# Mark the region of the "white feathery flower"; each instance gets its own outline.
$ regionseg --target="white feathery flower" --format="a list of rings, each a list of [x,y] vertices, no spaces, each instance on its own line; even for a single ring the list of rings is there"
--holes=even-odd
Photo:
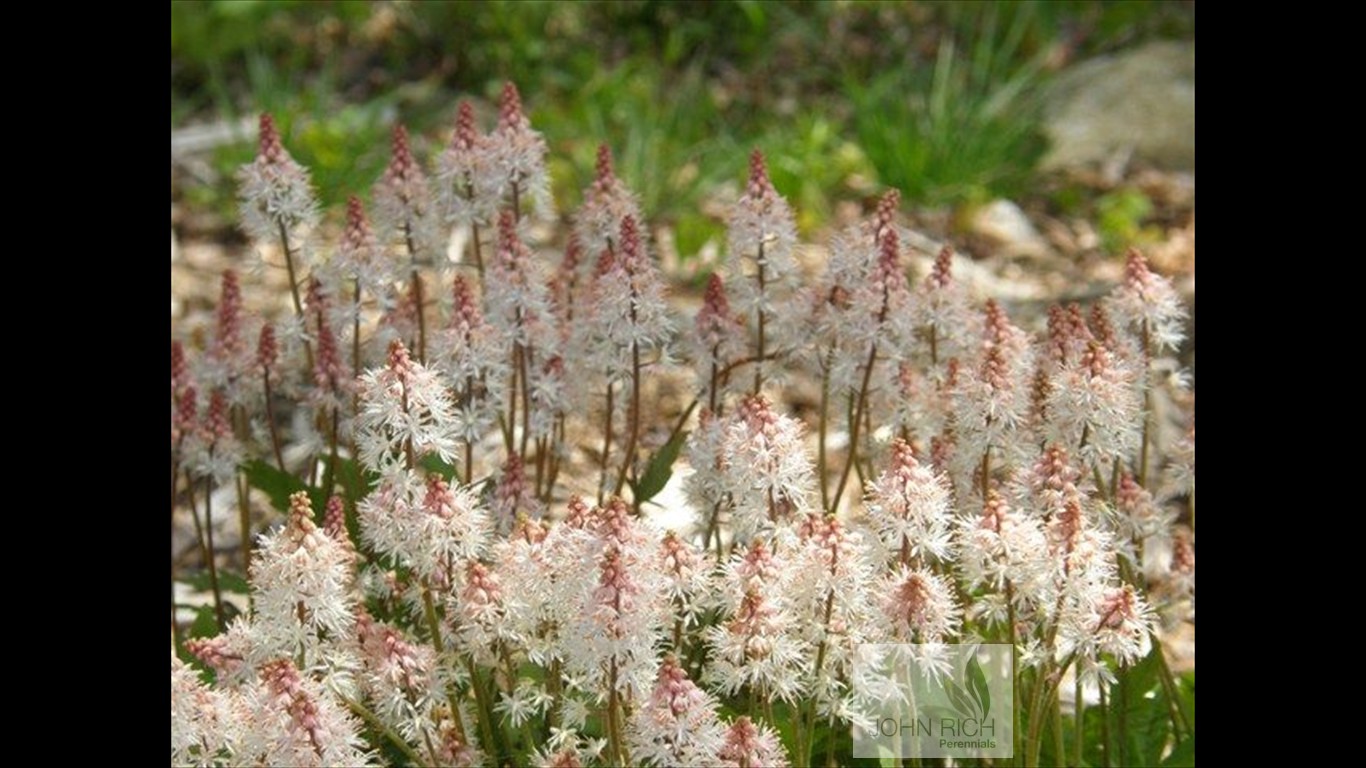
[[[290,661],[282,659],[263,665],[260,681],[242,689],[242,702],[250,719],[243,732],[236,758],[241,764],[306,766],[369,765],[372,761],[359,734],[359,724],[323,685],[299,672]]]
[[[254,610],[253,623],[255,652],[294,658],[303,650],[316,650],[323,642],[349,636],[355,619],[355,598],[353,590],[353,556],[343,545],[313,523],[313,512],[306,493],[299,492],[291,496],[289,518],[283,527],[263,536],[251,568]]]
[[[868,489],[866,508],[870,521],[890,553],[899,553],[902,562],[906,563],[913,559],[921,562],[946,560],[950,551],[950,492],[945,480],[930,467],[919,463],[910,444],[898,438],[893,445],[890,465]]]
[[[1184,324],[1187,314],[1179,296],[1168,279],[1150,271],[1147,261],[1138,249],[1131,249],[1127,256],[1124,282],[1117,286],[1106,301],[1109,310],[1122,326],[1139,336],[1140,344],[1147,344],[1146,353],[1151,354],[1176,350],[1184,337]]]
[[[771,526],[795,512],[805,512],[810,502],[815,472],[804,445],[802,424],[794,419],[777,414],[763,395],[753,395],[746,398],[727,420],[722,447],[721,475],[723,484],[733,503],[735,534],[737,540],[747,540],[760,530]]]
[[[653,691],[640,707],[633,712],[629,722],[628,739],[631,758],[646,764],[664,766],[703,765],[715,757],[723,742],[723,727],[716,713],[716,705],[711,696],[699,688],[689,679],[685,670],[670,656],[661,665]]]
[[[410,359],[408,351],[400,341],[393,341],[390,346],[387,366],[368,370],[359,378],[361,410],[356,429],[362,463],[384,475],[407,464],[410,468],[419,458],[433,453],[449,464],[456,461],[456,439],[460,432],[454,404],[445,385],[433,371]]]

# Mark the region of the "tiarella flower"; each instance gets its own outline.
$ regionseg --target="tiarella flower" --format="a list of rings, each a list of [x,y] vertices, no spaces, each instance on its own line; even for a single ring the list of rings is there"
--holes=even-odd
[[[506,376],[508,355],[506,343],[485,320],[471,283],[462,275],[456,274],[453,285],[454,300],[447,327],[437,335],[432,364],[448,377],[458,395],[458,411],[462,428],[460,439],[470,445],[476,444],[495,424],[501,402],[488,388],[490,382],[501,382]]]
[[[1053,382],[1047,404],[1050,441],[1077,447],[1084,460],[1106,463],[1127,458],[1137,450],[1142,424],[1142,408],[1134,384],[1134,372],[1115,359],[1105,347],[1093,340],[1078,360],[1062,369]]]
[[[363,540],[379,552],[390,555],[431,584],[450,584],[453,580],[454,572],[464,561],[481,556],[487,547],[491,526],[488,515],[470,491],[453,487],[436,475],[429,475],[424,485],[411,472],[390,472],[382,480],[378,488],[358,505],[357,511]]]
[[[353,283],[351,291],[359,290],[362,295],[386,308],[393,304],[393,283],[396,278],[395,264],[378,241],[367,218],[361,201],[354,195],[348,199],[346,225],[336,257],[330,266],[343,278]]]
[[[893,445],[890,465],[869,488],[866,508],[871,523],[889,552],[898,557],[902,563],[936,561],[944,560],[949,554],[951,516],[949,489],[944,479],[931,468],[920,464],[911,446],[898,438]]]
[[[585,192],[583,203],[576,216],[574,232],[580,245],[589,253],[596,254],[609,249],[615,250],[620,244],[618,237],[624,220],[629,218],[637,222],[643,221],[637,198],[614,173],[611,152],[607,145],[599,145],[597,153],[595,181]]]
[[[506,82],[502,91],[498,124],[489,139],[503,197],[512,202],[514,210],[524,201],[530,201],[539,216],[547,219],[552,213],[549,179],[545,163],[547,148],[545,141],[540,133],[532,129],[523,112],[520,95],[514,83]]]
[[[1157,504],[1151,493],[1137,483],[1134,477],[1126,472],[1122,472],[1117,486],[1114,490],[1114,508],[1108,519],[1119,552],[1133,565],[1142,567],[1141,557],[1145,542],[1167,534],[1174,517],[1168,510]]]
[[[703,765],[715,759],[723,741],[723,727],[716,713],[716,706],[711,696],[696,686],[688,677],[686,670],[672,657],[666,657],[660,668],[654,688],[648,699],[633,713],[630,723],[630,752],[632,758],[646,764],[664,766]]]
[[[401,342],[395,341],[390,344],[387,366],[366,371],[359,379],[361,412],[358,416],[356,430],[361,460],[366,466],[383,474],[405,465],[412,467],[421,456],[433,453],[449,464],[455,462],[455,441],[460,431],[455,407],[444,384],[436,374],[410,358],[407,350]]]
[[[291,495],[289,517],[284,527],[263,536],[251,565],[256,653],[292,657],[303,651],[316,650],[321,644],[349,636],[354,622],[355,597],[351,590],[352,556],[346,548],[313,523],[313,512],[306,493],[300,492]]]
[[[312,398],[316,407],[328,411],[342,408],[344,395],[349,391],[350,379],[343,362],[337,336],[334,332],[331,296],[326,293],[320,280],[315,277],[310,280],[307,296],[307,307],[316,344],[313,375],[314,383]]]
[[[314,228],[318,219],[318,208],[307,170],[296,162],[283,147],[273,119],[269,114],[261,114],[259,128],[259,150],[254,162],[243,167],[238,174],[242,223],[249,235],[255,239],[267,242],[278,242],[282,232],[291,239]]]
[[[814,470],[804,447],[802,423],[776,413],[763,395],[754,395],[746,398],[728,420],[722,445],[722,483],[733,504],[735,534],[738,540],[746,540],[759,530],[787,517],[792,513],[805,511],[811,494]]]
[[[850,708],[848,680],[857,647],[862,643],[882,640],[868,635],[875,625],[876,599],[871,592],[879,566],[860,532],[848,530],[838,519],[811,513],[798,526],[800,546],[788,591],[795,615],[811,617],[809,622],[797,628],[797,632],[822,661],[820,670],[812,663],[809,679],[803,687],[816,701],[819,711],[824,715],[845,719]]]
[[[940,576],[922,567],[918,568],[902,567],[887,577],[879,587],[878,593],[884,596],[882,602],[883,614],[891,629],[891,636],[903,642],[924,643],[942,643],[956,636],[961,622],[961,610],[955,599],[952,586]]]
[[[628,216],[622,220],[616,252],[605,254],[591,288],[588,312],[581,325],[583,337],[578,346],[589,359],[589,368],[604,371],[610,380],[629,379],[633,370],[633,360],[644,354],[647,360],[658,355],[663,349],[671,333],[661,275],[645,252],[636,221]]]
[[[401,125],[395,125],[391,161],[374,189],[373,196],[377,218],[386,241],[400,244],[415,265],[419,262],[439,266],[446,260],[437,256],[442,255],[437,213],[425,175],[411,153],[407,129]]]
[[[1124,584],[1107,587],[1096,591],[1094,600],[1082,611],[1064,613],[1060,623],[1058,651],[1060,659],[1075,653],[1078,658],[1078,670],[1084,679],[1093,679],[1103,683],[1113,681],[1113,676],[1102,660],[1102,655],[1112,656],[1121,666],[1133,665],[1148,655],[1155,626],[1155,615],[1133,585]]]
[[[208,766],[228,764],[235,746],[237,724],[234,719],[226,694],[209,688],[200,681],[199,675],[172,653],[171,660],[171,764],[177,766]]]
[[[702,601],[709,586],[709,562],[704,553],[672,531],[667,531],[661,543],[658,552],[659,561],[658,570],[664,577],[667,594],[672,603],[676,626],[691,625],[704,607]]]
[[[184,450],[187,464],[197,476],[211,478],[218,486],[231,483],[244,456],[244,448],[232,431],[230,407],[224,388],[213,389],[208,408],[201,423],[193,427],[188,423],[182,425],[183,434],[192,434],[192,438],[185,443]],[[195,394],[193,388],[188,388],[181,398],[186,417],[193,417]]]
[[[504,464],[494,491],[493,502],[493,509],[498,528],[502,531],[510,530],[515,519],[520,515],[539,518],[544,512],[541,502],[535,497],[526,474],[525,466],[517,453],[512,453]]]
[[[807,671],[809,646],[799,637],[799,632],[812,618],[796,615],[791,604],[789,587],[795,575],[792,563],[783,568],[762,539],[755,539],[745,552],[736,554],[723,573],[721,591],[723,622],[706,630],[705,637],[713,652],[707,678],[728,696],[747,688],[760,697],[776,697],[791,702],[802,692],[802,674]]]
[[[1124,282],[1113,291],[1107,301],[1107,305],[1118,322],[1139,336],[1146,353],[1151,354],[1176,350],[1184,337],[1185,310],[1178,295],[1169,280],[1150,271],[1147,261],[1138,249],[1130,249],[1126,262]]]
[[[409,641],[398,628],[374,620],[362,610],[357,617],[356,630],[363,670],[362,685],[375,713],[384,723],[399,732],[407,741],[421,743],[434,737],[431,709],[440,697],[440,685],[433,673],[436,666],[436,658],[430,647]]]
[[[728,366],[744,354],[745,330],[743,318],[732,312],[721,276],[716,272],[710,276],[705,293],[703,305],[695,317],[695,333],[689,337],[691,351],[690,356],[694,363],[698,380],[704,386],[708,386],[719,377],[730,378]]]
[[[1010,323],[1003,310],[993,301],[988,303],[982,327],[983,331],[978,362],[962,371],[954,390],[955,416],[954,424],[960,450],[959,478],[970,478],[976,472],[996,466],[1013,464],[1015,453],[1021,448],[1021,428],[1027,423],[1031,402],[1033,362],[1026,335]],[[979,477],[979,482],[984,483],[991,479]]]
[[[783,337],[796,331],[793,323],[777,322],[787,315],[801,273],[793,255],[796,238],[795,220],[788,202],[777,193],[769,179],[763,154],[756,149],[751,155],[749,180],[745,193],[736,204],[728,225],[729,283],[741,312],[752,321],[756,335],[756,355],[767,356],[793,339]],[[766,367],[762,361],[755,361],[756,371]]]
[[[569,575],[570,599],[566,607],[563,657],[570,672],[583,676],[586,689],[607,692],[613,688],[624,697],[642,695],[652,682],[658,662],[653,649],[670,619],[671,609],[664,576],[659,569],[659,562],[647,549],[648,536],[639,527],[625,502],[615,496],[589,520],[589,529],[562,555],[577,556],[579,563]]]
[[[261,682],[245,690],[243,696],[251,717],[235,757],[245,764],[308,766],[367,765],[372,762],[359,735],[359,725],[336,698],[315,681],[301,674],[290,661],[283,659],[266,664],[261,670]]]
[[[686,452],[687,460],[694,471],[684,479],[685,491],[689,501],[700,517],[697,524],[704,527],[708,538],[720,531],[713,530],[713,519],[718,518],[727,500],[728,489],[722,467],[725,432],[725,422],[714,414],[711,409],[704,407],[699,414],[697,428],[688,435]]]
[[[246,332],[244,328],[241,291],[236,271],[226,269],[222,276],[214,337],[198,379],[207,387],[225,387],[233,403],[243,403],[247,394],[247,389],[237,384],[251,367],[251,351],[247,345]]]
[[[447,221],[458,226],[484,226],[492,224],[497,209],[503,181],[493,143],[476,128],[472,104],[463,100],[459,106],[456,127],[451,143],[438,159],[437,172],[439,195]]]
[[[952,357],[964,355],[969,349],[972,332],[973,314],[969,308],[966,291],[963,285],[952,277],[953,249],[945,245],[936,258],[932,271],[919,287],[914,305],[918,311],[915,322],[922,331],[925,350],[936,369]]]
[[[510,342],[536,348],[552,348],[556,340],[553,330],[553,315],[545,279],[531,253],[518,234],[516,222],[510,211],[503,211],[499,221],[498,245],[496,255],[488,270],[488,277],[485,283],[485,301],[488,308],[487,320]]]
[[[970,589],[989,590],[969,608],[970,617],[1001,625],[1008,619],[1007,600],[1014,600],[1018,611],[1038,604],[1052,594],[1053,565],[1049,558],[1046,538],[1039,520],[1010,507],[1003,496],[993,488],[988,494],[980,515],[957,518],[957,569]]]
[[[716,754],[715,764],[724,768],[785,768],[790,764],[776,733],[767,725],[755,725],[748,716],[740,716],[725,732],[722,745]]]

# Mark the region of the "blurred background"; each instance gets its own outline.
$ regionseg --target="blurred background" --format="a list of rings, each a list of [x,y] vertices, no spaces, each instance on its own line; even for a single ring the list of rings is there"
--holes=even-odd
[[[1125,246],[1140,245],[1161,270],[1194,278],[1194,4],[1189,2],[728,2],[543,2],[495,0],[464,2],[267,2],[263,0],[200,0],[171,3],[171,74],[173,319],[176,313],[176,259],[192,272],[246,246],[236,227],[233,171],[255,154],[255,115],[268,110],[279,119],[287,148],[312,171],[319,194],[335,220],[348,194],[366,196],[389,158],[389,133],[397,121],[410,126],[419,159],[431,158],[451,137],[458,101],[473,100],[485,130],[492,126],[502,81],[516,82],[535,128],[547,136],[557,209],[568,218],[592,176],[594,150],[605,141],[617,156],[618,172],[639,195],[666,267],[687,281],[717,260],[728,205],[742,190],[750,148],[763,148],[776,186],[795,206],[804,238],[813,243],[868,209],[888,185],[902,189],[912,224],[996,267],[1035,262],[1019,275],[1054,273],[1054,293],[1073,279],[1106,279]]]

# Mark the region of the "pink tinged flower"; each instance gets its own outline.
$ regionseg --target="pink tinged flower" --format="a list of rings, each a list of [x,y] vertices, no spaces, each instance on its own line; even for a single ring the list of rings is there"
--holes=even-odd
[[[667,656],[661,665],[649,698],[632,714],[630,725],[630,751],[632,758],[645,763],[660,765],[701,765],[713,760],[722,745],[723,727],[716,713],[716,705],[712,698],[689,679],[686,671],[673,656]]]
[[[535,497],[526,474],[526,468],[519,455],[514,453],[509,455],[503,466],[493,495],[493,509],[498,528],[503,531],[510,530],[518,516],[540,517],[544,512],[543,505]]]
[[[220,691],[211,689],[201,681],[197,672],[172,653],[171,660],[171,761],[173,765],[212,765],[227,764],[231,759],[239,727],[227,695]]]
[[[796,235],[795,219],[787,201],[777,193],[769,179],[763,153],[756,149],[751,155],[748,182],[745,193],[735,204],[728,226],[728,249],[731,274],[729,282],[736,292],[737,302],[747,316],[757,317],[759,312],[772,314],[787,302],[800,277],[798,265],[793,257]],[[760,286],[760,273],[764,284]]]
[[[473,107],[468,101],[462,101],[458,109],[456,128],[449,146],[438,158],[437,172],[439,195],[447,221],[457,225],[486,225],[492,222],[498,205],[503,179],[500,175],[494,143],[479,132],[475,122]]]
[[[434,655],[429,647],[409,642],[400,630],[390,625],[375,621],[362,610],[357,616],[356,633],[362,652],[362,660],[372,676],[371,685],[378,700],[383,701],[390,695],[410,702],[428,694],[431,684],[430,671],[435,665]]]
[[[544,139],[540,133],[532,129],[523,111],[519,92],[513,83],[506,82],[501,95],[498,124],[490,138],[499,173],[502,180],[500,187],[504,196],[520,205],[521,201],[531,198],[538,213],[546,214],[550,212],[549,184],[545,161],[548,150]]]
[[[1129,583],[1106,590],[1095,608],[1096,621],[1094,629],[1096,649],[1101,653],[1112,655],[1123,665],[1133,664],[1145,657],[1151,647],[1151,634],[1155,627],[1155,616],[1135,587]]]
[[[715,272],[710,276],[704,296],[703,306],[696,315],[693,357],[698,366],[698,376],[706,383],[714,373],[718,372],[743,353],[745,332],[743,319],[732,311],[721,275]]]
[[[950,507],[950,491],[944,477],[918,461],[910,444],[898,438],[893,445],[890,465],[870,487],[867,497],[867,514],[888,552],[900,557],[904,564],[913,559],[920,562],[944,560],[949,554],[951,516]]]
[[[659,569],[665,578],[667,593],[675,607],[675,616],[690,623],[702,606],[699,601],[705,595],[709,577],[708,564],[695,545],[679,536],[674,531],[667,531],[659,547]]]
[[[435,261],[436,249],[440,246],[434,207],[426,177],[411,153],[407,129],[402,125],[396,125],[393,132],[392,153],[390,162],[374,190],[373,197],[378,220],[388,239],[403,245],[408,256],[412,259],[428,263]]]
[[[671,332],[662,276],[645,251],[635,218],[628,216],[621,221],[616,251],[604,251],[591,289],[588,316],[583,318],[578,343],[591,368],[602,371],[611,379],[625,379],[632,376],[634,353],[653,354],[665,348]]]
[[[278,242],[282,231],[289,237],[295,237],[300,229],[310,229],[317,224],[318,208],[307,170],[298,164],[283,147],[273,119],[268,113],[260,116],[259,149],[256,159],[238,172],[239,192],[243,225],[252,237],[261,241]]]
[[[243,666],[244,659],[232,643],[232,638],[225,634],[209,638],[191,638],[185,641],[185,649],[222,679],[235,675]]]
[[[800,422],[774,412],[768,400],[762,395],[747,396],[728,419],[722,449],[722,483],[734,502],[734,522],[738,539],[748,540],[760,529],[773,524],[793,512],[804,511],[809,502],[814,469],[804,447],[803,428]]]
[[[584,193],[584,201],[576,217],[574,233],[583,247],[590,253],[597,253],[613,248],[618,241],[619,232],[623,222],[627,217],[638,221],[642,219],[639,204],[634,195],[616,175],[613,169],[612,155],[608,146],[604,144],[598,147],[594,181]]]
[[[346,224],[335,262],[342,274],[359,284],[361,292],[382,303],[391,302],[392,282],[396,279],[394,264],[378,241],[359,198],[353,195],[348,198]]]
[[[1060,371],[1054,380],[1047,405],[1050,440],[1076,446],[1085,460],[1127,459],[1137,447],[1140,435],[1142,408],[1135,386],[1135,371],[1116,359],[1110,351],[1097,341],[1091,340],[1080,358]]]
[[[257,367],[263,375],[268,376],[274,371],[279,355],[278,345],[273,325],[268,322],[262,325],[258,340],[256,358]]]
[[[317,683],[302,676],[292,662],[283,659],[263,665],[261,672],[263,688],[257,724],[262,730],[256,735],[268,745],[263,755],[241,755],[253,763],[298,765],[302,766],[353,765],[367,762],[358,733],[358,725],[336,700]]]
[[[444,383],[435,373],[411,359],[405,346],[398,340],[391,343],[386,367],[367,370],[359,379],[360,409],[356,429],[361,461],[369,468],[384,473],[434,453],[447,463],[455,462],[455,439],[460,429],[454,404]]]
[[[952,587],[940,576],[924,568],[910,568],[903,566],[885,581],[882,594],[886,595],[882,607],[896,637],[923,643],[943,642],[957,634],[961,621],[961,609],[957,604]]]
[[[254,622],[263,650],[293,657],[302,649],[312,649],[329,639],[349,635],[354,621],[355,598],[351,588],[353,577],[353,553],[313,523],[313,512],[306,492],[291,495],[289,518],[283,527],[261,537],[257,556],[253,558],[251,572],[255,609]]]
[[[1146,353],[1158,353],[1177,349],[1184,336],[1185,309],[1179,296],[1168,279],[1150,271],[1147,260],[1137,248],[1131,248],[1127,255],[1124,282],[1113,291],[1107,301],[1111,312],[1120,324],[1139,336]]]
[[[171,439],[173,446],[184,446],[184,442],[196,436],[198,423],[197,418],[197,393],[194,386],[190,385],[180,391],[172,416],[172,422]]]
[[[1046,597],[1053,574],[1046,538],[1040,520],[1010,507],[997,489],[991,488],[979,514],[958,519],[957,555],[958,571],[970,588],[983,587],[997,594],[975,602],[971,607],[973,616],[983,616],[993,623],[1005,622],[1007,616],[1004,591],[1009,583],[1018,610],[1027,605],[1037,605]]]
[[[963,285],[952,277],[953,249],[946,245],[937,256],[931,272],[919,287],[917,294],[915,324],[922,329],[926,351],[934,362],[940,363],[967,350],[969,343],[972,312],[969,308],[967,293]]]
[[[725,768],[787,768],[789,762],[776,733],[768,725],[756,726],[748,716],[741,716],[725,732],[722,746],[716,754],[717,764]]]
[[[233,388],[233,400],[240,400],[242,394],[234,385],[250,366],[250,353],[244,335],[242,315],[243,310],[240,286],[236,272],[227,269],[222,276],[219,303],[217,308],[215,333],[207,358],[207,365],[204,373],[205,381],[213,386]]]

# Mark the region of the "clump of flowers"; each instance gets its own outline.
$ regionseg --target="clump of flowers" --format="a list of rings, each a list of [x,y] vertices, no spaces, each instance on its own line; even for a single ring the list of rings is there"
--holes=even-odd
[[[1193,682],[1172,672],[1162,651],[1164,627],[1194,618],[1194,405],[1172,420],[1175,360],[1188,318],[1179,292],[1136,251],[1127,255],[1123,281],[1095,307],[1054,307],[1034,320],[1000,300],[979,301],[955,275],[952,249],[943,248],[926,274],[911,275],[898,193],[889,189],[868,217],[836,236],[826,270],[808,285],[797,263],[794,215],[756,150],[728,223],[728,266],[710,277],[692,318],[681,318],[651,249],[650,221],[603,146],[571,228],[551,237],[547,147],[509,83],[486,133],[469,103],[459,105],[453,138],[430,159],[420,137],[395,129],[390,164],[373,191],[374,226],[358,196],[349,198],[337,246],[327,247],[308,171],[292,159],[272,117],[262,116],[258,157],[240,173],[243,226],[265,258],[287,269],[293,313],[257,318],[247,310],[251,279],[225,273],[211,334],[173,333],[171,352],[172,519],[189,521],[212,600],[192,620],[173,598],[171,762],[176,765],[817,765],[846,757],[827,752],[900,698],[855,674],[861,647],[914,643],[913,656],[945,676],[948,643],[1000,642],[1012,646],[1020,721],[1012,736],[1017,761],[1036,766],[1051,735],[1076,759],[1122,761],[1090,725],[1142,722],[1159,755],[1175,755],[1193,739]]]

